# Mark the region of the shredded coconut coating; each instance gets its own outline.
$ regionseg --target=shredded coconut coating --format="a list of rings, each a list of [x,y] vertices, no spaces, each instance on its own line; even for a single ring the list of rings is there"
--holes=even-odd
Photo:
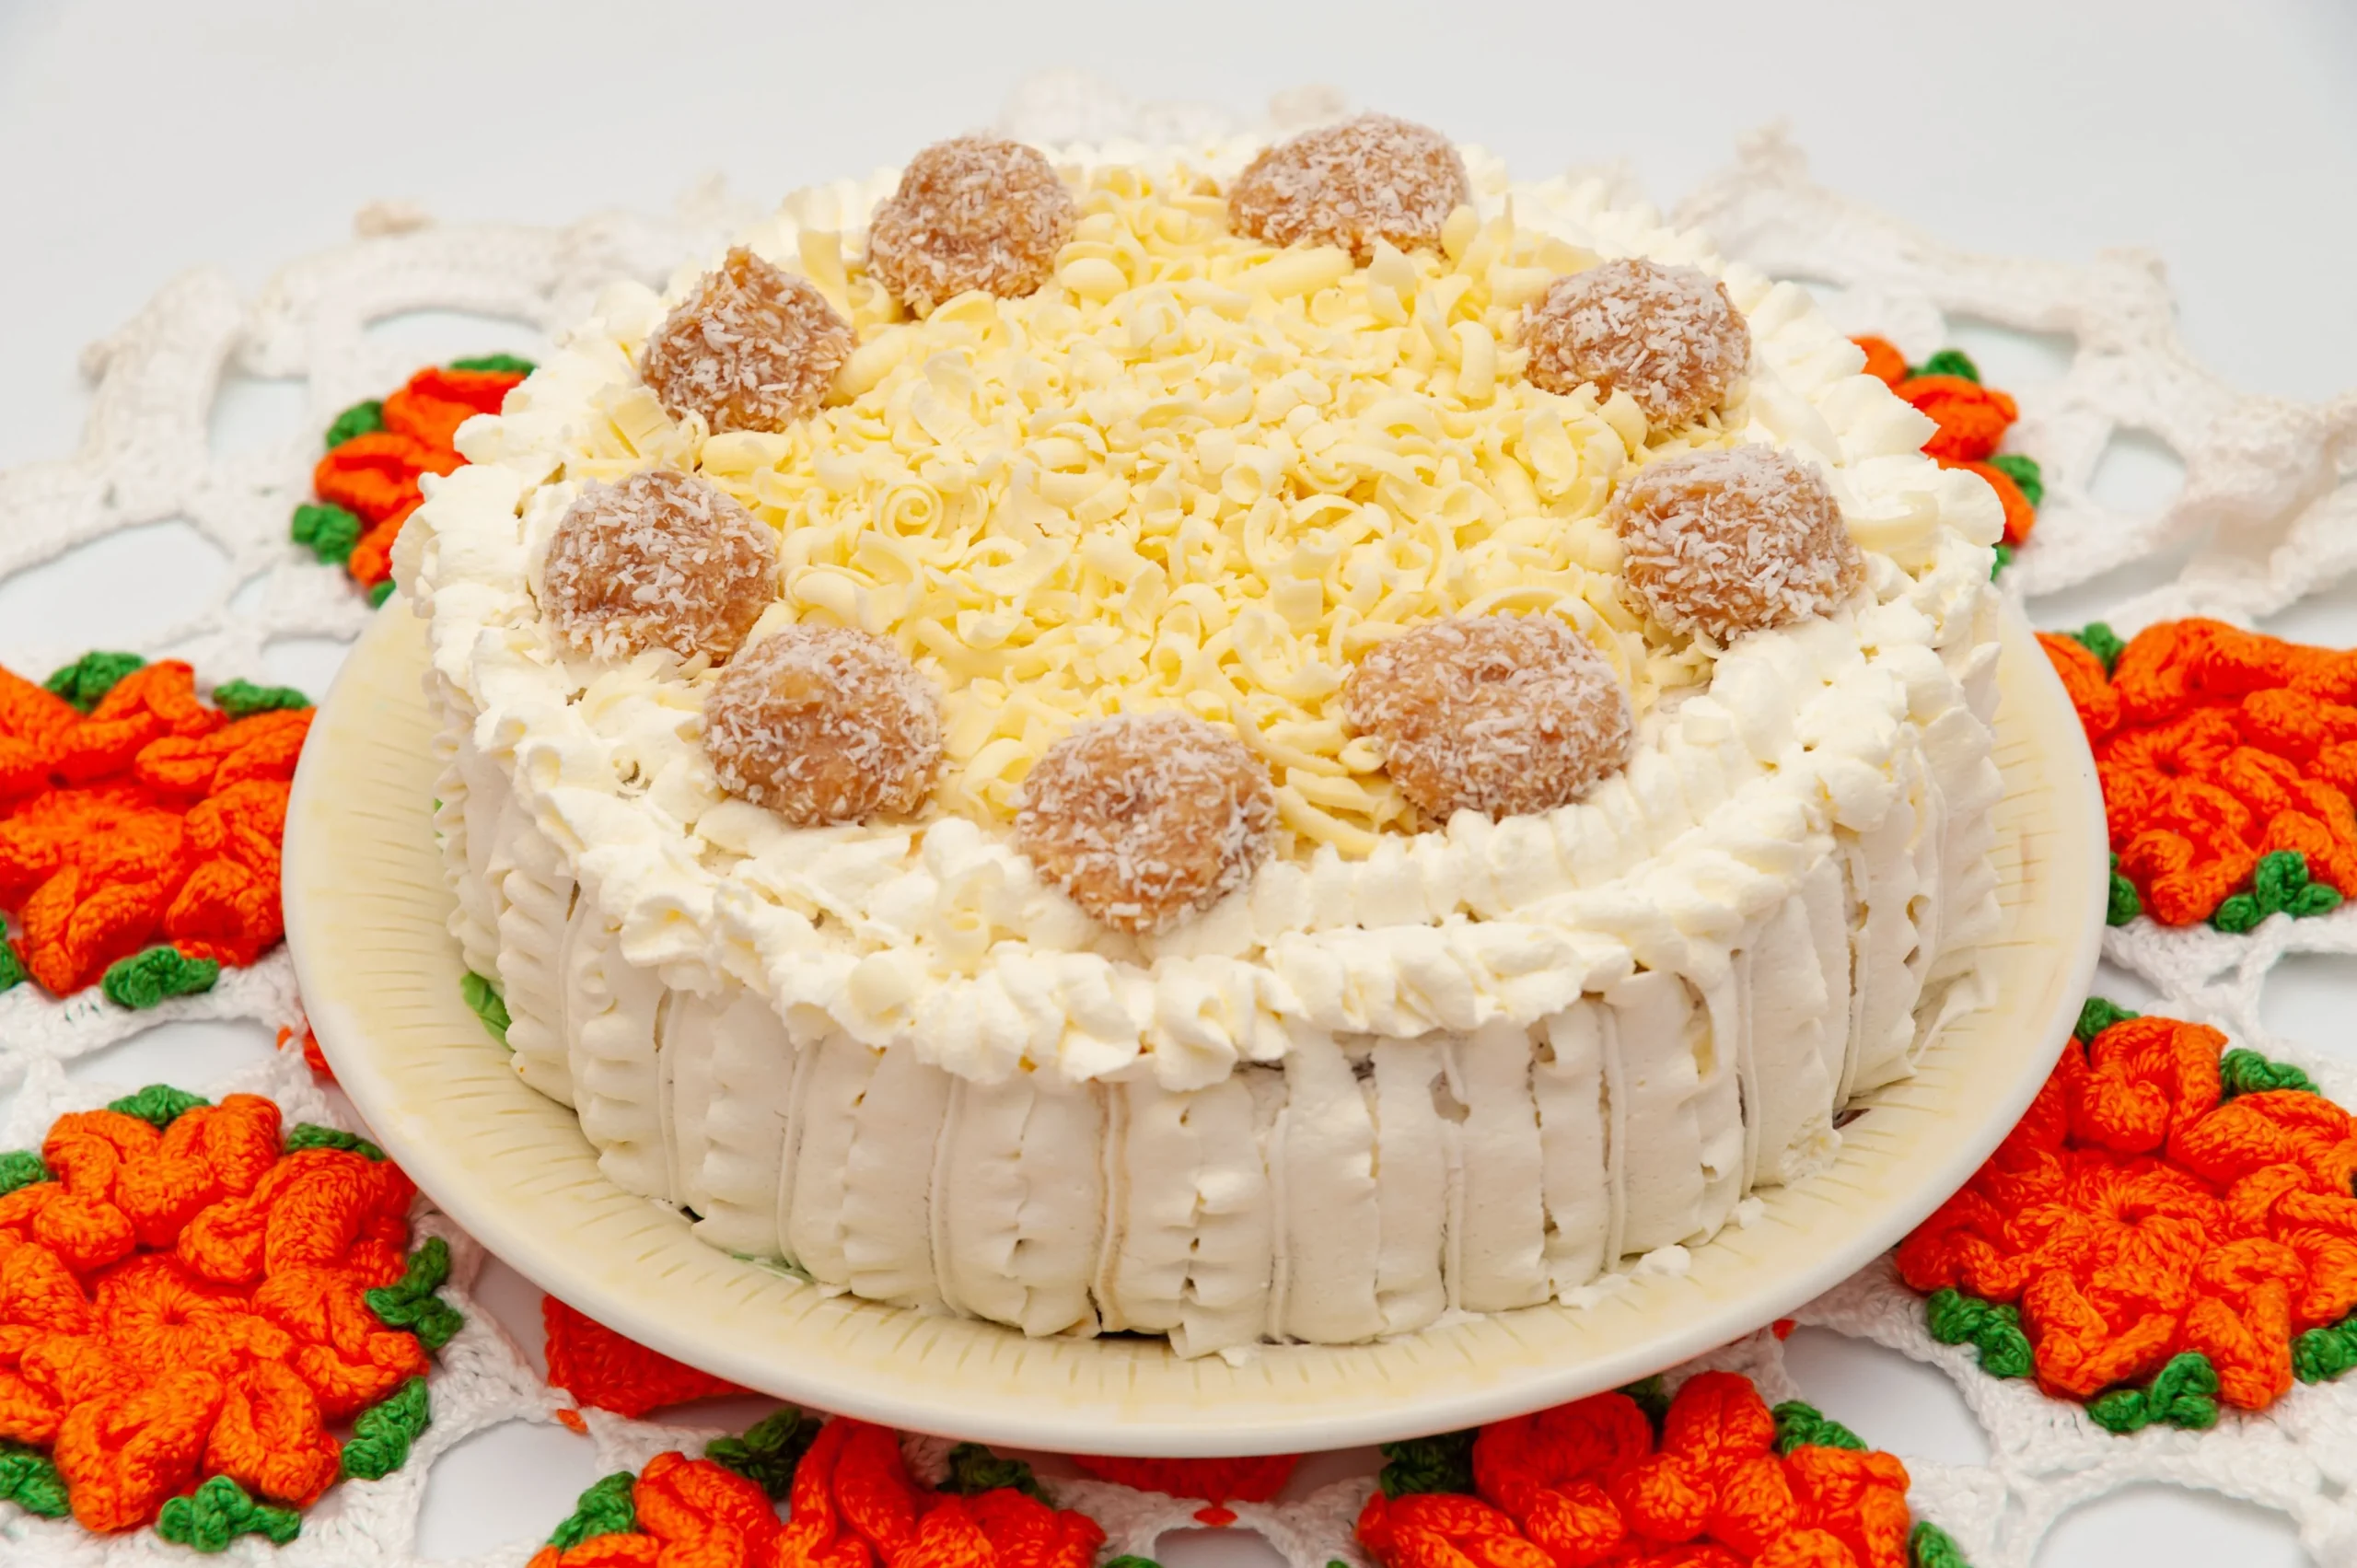
[[[575,500],[557,525],[545,563],[541,595],[544,612],[557,639],[575,654],[618,661],[659,645],[685,658],[702,653],[716,663],[732,655],[777,593],[778,534],[732,497],[699,478],[663,469],[630,474],[615,484],[592,483]]]
[[[940,762],[942,736],[937,692],[892,644],[865,632],[820,625],[794,625],[761,639],[721,674],[706,698],[703,741],[723,789],[774,811],[796,827],[861,822],[881,813],[910,815],[923,802]]]
[[[911,160],[893,196],[875,211],[868,238],[867,266],[871,273],[920,317],[961,293],[981,290],[1004,298],[1031,295],[1048,279],[1076,223],[1077,206],[1043,155],[1023,143],[970,134],[928,146]]]
[[[1642,608],[1670,629],[1705,634],[1724,645],[1743,633],[1782,626],[1829,610],[1864,582],[1864,563],[1829,490],[1813,469],[1774,447],[1756,445],[1687,452],[1660,459],[1643,468],[1614,502],[1609,517],[1624,545],[1624,581]]]
[[[1278,804],[1266,766],[1228,732],[1180,713],[1111,717],[1083,726],[1046,751],[1026,778],[1016,826],[1016,842],[1044,877],[1096,918],[1122,932],[1148,935],[1167,929],[1244,886],[1273,850]]]
[[[646,383],[674,418],[700,412],[712,432],[744,431],[780,432],[818,410],[855,343],[853,331],[811,282],[780,269],[745,248],[737,248],[655,331],[643,353],[640,369]]]
[[[1631,705],[1609,663],[1588,641],[1551,616],[1498,614],[1434,621],[1376,646],[1355,665],[1343,688],[1344,714],[1354,728],[1381,741],[1388,775],[1417,807],[1439,820],[1466,808],[1497,819],[1548,810],[1570,803],[1627,761],[1634,728]]]
[[[1457,150],[1440,132],[1396,118],[1372,113],[1304,134],[1259,154],[1237,177],[1227,193],[1231,224],[1239,231],[1273,245],[1326,244],[1348,250],[1362,264],[1370,259],[1378,238],[1400,250],[1438,247],[1449,214],[1473,199],[1469,179]]]
[[[1751,348],[1749,330],[1721,283],[1695,268],[1615,260],[1556,280],[1527,308],[1520,334],[1528,353],[1526,375],[1542,389],[1564,394],[1591,382],[1604,397],[1624,389],[1654,424],[1681,424],[1723,405],[1733,385],[1748,368]]]

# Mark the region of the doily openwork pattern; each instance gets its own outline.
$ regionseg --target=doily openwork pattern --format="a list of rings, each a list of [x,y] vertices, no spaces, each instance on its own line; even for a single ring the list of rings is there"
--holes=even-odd
[[[678,261],[713,246],[739,215],[710,195],[667,219],[602,216],[565,228],[429,226],[403,213],[372,212],[354,244],[296,261],[250,299],[215,272],[185,275],[86,357],[95,401],[79,451],[0,473],[0,577],[20,573],[118,530],[181,518],[228,556],[227,581],[135,651],[189,658],[214,679],[265,679],[264,645],[287,637],[351,638],[368,610],[340,569],[314,563],[286,537],[326,425],[339,409],[400,384],[415,356],[369,331],[386,318],[431,309],[496,316],[553,336],[618,275],[659,284]],[[1771,134],[1756,138],[1677,215],[1713,231],[1727,255],[1821,284],[1845,329],[1887,336],[1914,359],[1945,345],[1950,316],[2073,340],[2068,371],[2046,384],[2015,384],[2023,416],[2010,444],[2042,463],[2048,490],[2035,537],[2002,581],[2034,598],[2189,546],[2172,578],[2107,607],[2122,634],[2161,619],[2199,613],[2249,626],[2357,565],[2357,395],[2318,407],[2241,395],[2202,369],[2178,343],[2167,288],[2153,259],[2115,253],[2083,266],[1968,255],[1814,184],[1793,146]],[[2262,1417],[2229,1416],[2206,1433],[2155,1426],[2122,1438],[2020,1379],[2001,1382],[1926,1332],[1922,1306],[1885,1260],[1807,1307],[1798,1321],[1882,1344],[1949,1375],[1989,1436],[1989,1461],[1962,1467],[1910,1459],[1914,1511],[1944,1527],[1980,1568],[2023,1568],[2060,1516],[2098,1494],[2145,1481],[2209,1488],[2288,1514],[2320,1562],[2357,1562],[2357,1381],[2301,1386]],[[415,1235],[446,1237],[456,1260],[446,1295],[467,1318],[431,1374],[433,1418],[410,1462],[383,1480],[343,1481],[286,1547],[240,1539],[223,1560],[410,1568],[426,1477],[435,1459],[470,1434],[507,1422],[552,1423],[573,1407],[469,1294],[482,1255],[441,1216],[421,1207]],[[14,1090],[0,1149],[29,1146],[61,1112],[98,1106],[136,1086],[68,1077],[67,1063],[164,1021],[223,1017],[302,1031],[290,967],[282,952],[197,995],[135,1015],[87,994],[60,1005],[24,986],[0,997],[0,1086]],[[2156,1012],[2212,1023],[2273,1060],[2296,1063],[2342,1104],[2357,1103],[2357,1072],[2265,1034],[2257,1004],[2268,969],[2289,951],[2357,953],[2357,910],[2267,922],[2247,936],[2135,921],[2108,934],[2106,954],[2157,988]],[[1018,88],[1000,128],[1033,143],[1181,140],[1243,128],[1230,116],[1188,105],[1140,105],[1089,79],[1060,75]],[[1234,1501],[1235,1527],[1258,1532],[1295,1568],[1364,1562],[1351,1527],[1373,1484],[1371,1470],[1266,1502]],[[1107,1530],[1106,1552],[1151,1556],[1163,1531],[1193,1527],[1199,1504],[1055,1471],[1042,1471],[1059,1504],[1088,1513]],[[308,428],[269,448],[215,455],[208,426],[230,375],[303,380]],[[11,1562],[106,1564],[183,1560],[178,1549],[144,1531],[103,1540],[0,1503],[0,1539]],[[2182,494],[2147,515],[2098,502],[2093,479],[2114,432],[2150,432],[2185,462]],[[268,1094],[295,1120],[353,1127],[349,1109],[286,1048],[195,1090]],[[714,1431],[582,1411],[598,1472],[635,1469],[667,1448],[700,1453]],[[1716,1366],[1749,1375],[1771,1402],[1800,1396],[1776,1337],[1765,1330],[1670,1376]],[[1341,112],[1330,92],[1282,97],[1261,128],[1283,133]],[[37,675],[82,649],[11,645],[8,663]],[[939,1475],[947,1444],[911,1439],[911,1469]],[[521,1565],[540,1542],[536,1535],[480,1560]]]

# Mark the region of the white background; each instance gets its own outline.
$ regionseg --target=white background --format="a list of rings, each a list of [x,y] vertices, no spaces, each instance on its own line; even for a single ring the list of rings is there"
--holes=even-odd
[[[1227,0],[1131,7],[1075,1],[995,6],[460,4],[76,6],[0,0],[0,468],[71,450],[87,404],[76,356],[182,271],[217,265],[250,290],[285,260],[341,241],[362,203],[403,199],[443,220],[568,221],[611,205],[659,212],[708,172],[748,199],[899,160],[918,145],[990,122],[1014,82],[1049,66],[1093,70],[1144,98],[1202,101],[1248,115],[1278,90],[1316,81],[1503,152],[1521,173],[1620,158],[1666,203],[1727,161],[1739,133],[1783,119],[1828,182],[1978,250],[2071,259],[2132,244],[2166,260],[2191,352],[2248,389],[2314,401],[2357,387],[2357,3],[2190,4],[1715,5],[1310,5]],[[432,1481],[421,1551],[458,1557],[547,1532],[593,1475],[586,1446],[559,1429],[516,1426],[483,1434],[442,1459]],[[195,537],[166,529],[141,545],[0,587],[0,663],[36,645],[116,645],[162,623],[176,587],[221,562]],[[2282,1520],[2239,1504],[2155,1488],[2084,1507],[2050,1536],[2041,1564],[2273,1564],[2304,1561]],[[1808,1395],[1882,1446],[1953,1462],[1978,1459],[1983,1439],[1942,1376],[1876,1350],[1804,1331],[1789,1353]],[[257,1029],[183,1026],[154,1031],[85,1064],[110,1080],[206,1082],[264,1045]],[[2343,1050],[2355,970],[2317,959],[2282,970],[2270,993],[2270,1025],[2319,1048]],[[2282,629],[2316,640],[2357,644],[2357,594],[2343,589],[2291,613]],[[222,438],[276,435],[300,404],[259,397],[224,402]],[[529,343],[430,321],[416,325],[418,361]],[[539,1339],[536,1293],[494,1270],[488,1303],[521,1340]],[[338,650],[299,643],[273,650],[280,678],[322,691]],[[1247,1541],[1171,1540],[1165,1557],[1198,1568],[1265,1561]],[[2147,458],[2107,478],[2124,499],[2165,493],[2171,475]],[[2099,590],[2038,617],[2059,625],[2104,601]],[[2037,373],[2031,355],[1993,366],[1997,382]]]

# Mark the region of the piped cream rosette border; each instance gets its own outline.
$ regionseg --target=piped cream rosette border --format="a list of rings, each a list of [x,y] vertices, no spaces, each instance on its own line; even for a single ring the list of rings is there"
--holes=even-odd
[[[1869,564],[1868,587],[1833,618],[1748,638],[1718,657],[1712,687],[1649,722],[1630,766],[1572,807],[1497,823],[1462,812],[1442,830],[1385,838],[1365,859],[1271,863],[1246,890],[1161,938],[1130,939],[1106,930],[1041,882],[1009,842],[966,819],[798,830],[740,801],[713,806],[691,694],[638,664],[602,673],[580,694],[542,633],[528,586],[532,538],[546,540],[567,453],[627,367],[613,314],[642,330],[651,302],[619,289],[495,418],[471,421],[459,442],[471,465],[438,483],[403,534],[395,569],[431,628],[436,703],[512,780],[516,800],[612,923],[625,958],[699,992],[738,982],[767,997],[800,1038],[835,1028],[873,1046],[910,1040],[924,1062],[985,1083],[1026,1068],[1076,1081],[1151,1074],[1172,1090],[1219,1082],[1237,1062],[1282,1060],[1293,1028],[1401,1037],[1538,1020],[1643,967],[1717,979],[1749,923],[1775,909],[1832,849],[1832,831],[1873,827],[1897,797],[1896,761],[1933,717],[1991,690],[1994,630],[1989,564],[2003,517],[1988,486],[1920,455],[1931,424],[1889,393],[1801,288],[1720,261],[1701,235],[1666,228],[1650,208],[1608,209],[1600,181],[1509,184],[1498,161],[1469,149],[1479,206],[1597,253],[1696,265],[1724,278],[1756,342],[1742,439],[1779,444],[1819,464]],[[856,231],[898,180],[890,172],[799,192],[752,236],[757,249],[795,268],[802,228]],[[1170,160],[1172,153],[1118,145],[1060,149],[1057,161],[1084,168]],[[1237,140],[1188,151],[1190,168],[1239,168],[1253,145]],[[663,303],[674,302],[702,269],[684,267]]]

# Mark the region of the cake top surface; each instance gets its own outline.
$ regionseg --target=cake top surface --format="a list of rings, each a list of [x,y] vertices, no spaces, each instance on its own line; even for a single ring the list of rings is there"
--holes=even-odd
[[[1705,242],[1565,180],[1510,187],[1494,161],[1465,152],[1465,200],[1396,247],[1380,226],[1279,246],[1238,229],[1229,206],[1261,150],[1239,142],[1174,152],[1070,148],[1048,156],[1072,210],[1027,185],[1022,246],[1064,223],[1050,272],[939,297],[895,290],[870,265],[866,228],[913,189],[897,174],[801,193],[733,248],[719,273],[685,269],[666,296],[619,286],[544,370],[463,439],[475,466],[436,489],[401,564],[435,627],[440,675],[488,715],[535,816],[642,956],[731,975],[865,1037],[907,1035],[923,1009],[964,1008],[938,1050],[981,1074],[1024,1063],[1093,1077],[1159,1051],[1165,1081],[1204,1071],[1197,1056],[1264,1052],[1305,1001],[1302,944],[1381,958],[1388,999],[1335,1005],[1384,1032],[1539,1008],[1500,968],[1554,968],[1553,990],[1608,979],[1694,935],[1637,936],[1604,902],[1685,877],[1736,838],[1809,839],[1840,814],[1824,771],[1836,752],[1888,756],[1896,677],[1866,678],[1880,648],[1932,645],[1983,603],[1994,503],[1919,455],[1925,423],[1874,380],[1799,289],[1721,265]],[[853,630],[902,657],[937,701],[939,768],[911,811],[801,827],[725,788],[702,746],[705,705],[728,664],[660,648],[590,658],[541,624],[542,567],[564,515],[586,493],[655,469],[695,476],[779,533],[777,598],[744,635],[738,660],[789,626]],[[1026,780],[1060,742],[1112,715],[1171,714],[1232,733],[1273,790],[1272,858],[1206,877],[1203,912],[1173,922],[1111,923],[1049,885],[1015,845]],[[1539,616],[1577,638],[1618,693],[1572,727],[1624,749],[1557,770],[1585,792],[1517,815],[1426,809],[1388,773],[1383,738],[1352,724],[1344,688],[1371,651],[1435,623]],[[1809,486],[1801,546],[1848,552],[1797,614],[1782,588],[1770,628],[1661,611],[1628,581],[1615,505],[1655,465],[1685,466],[1711,491],[1709,457],[1751,447]],[[780,306],[839,366],[819,405],[769,429],[730,428],[661,395],[640,367],[694,345],[694,303],[722,280]],[[978,218],[935,170],[915,187],[937,210],[898,219],[902,251],[939,229],[971,250]],[[1396,985],[1404,942],[1473,976],[1463,1005]],[[1608,261],[1640,273],[1627,301],[1550,298]],[[1666,380],[1650,343],[1701,346],[1696,373]],[[896,252],[896,275],[953,276],[961,250],[939,265]],[[1827,703],[1852,714],[1847,733],[1796,734]],[[1590,338],[1619,321],[1637,333],[1597,360]],[[1721,530],[1733,485],[1693,503]],[[1554,319],[1540,377],[1530,324]],[[1732,712],[1730,686],[1782,714]],[[1036,185],[1031,163],[982,147]]]
[[[792,253],[861,339],[826,406],[779,433],[722,432],[702,442],[697,471],[781,531],[780,611],[770,620],[853,626],[892,640],[940,690],[946,755],[932,804],[988,825],[1013,821],[1024,780],[1051,745],[1085,721],[1167,707],[1233,727],[1274,773],[1286,853],[1303,858],[1321,845],[1363,857],[1379,834],[1431,829],[1342,716],[1340,691],[1353,663],[1378,644],[1442,617],[1539,613],[1562,620],[1604,654],[1641,719],[1660,695],[1704,682],[1711,651],[1640,613],[1620,589],[1620,548],[1603,518],[1617,480],[1643,461],[1736,438],[1718,413],[1653,426],[1627,394],[1549,393],[1525,378],[1517,320],[1551,277],[1595,264],[1595,253],[1540,230],[1457,206],[1434,246],[1404,252],[1377,238],[1364,267],[1338,246],[1275,247],[1229,229],[1218,182],[1192,169],[1115,165],[1076,179],[1078,219],[1051,278],[1017,298],[971,289],[917,319],[830,233],[802,231]],[[644,466],[631,438],[653,394],[621,387],[566,470],[590,480],[622,477]]]

